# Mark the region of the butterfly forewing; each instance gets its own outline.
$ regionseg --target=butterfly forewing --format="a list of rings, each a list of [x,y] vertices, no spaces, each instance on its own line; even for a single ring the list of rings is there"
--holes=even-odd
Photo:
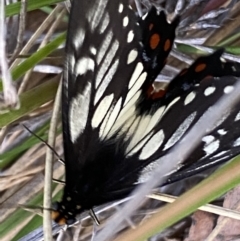
[[[110,129],[111,125],[119,114],[120,109],[124,105],[128,89],[134,85],[143,70],[138,55],[139,50],[140,32],[134,13],[129,8],[126,1],[119,1],[117,5],[114,1],[98,0],[92,1],[74,1],[73,3],[68,36],[66,48],[67,50],[65,77],[63,84],[63,118],[65,146],[65,155],[68,160],[70,155],[73,159],[68,161],[85,163],[84,156],[87,155],[88,149],[94,148],[94,146],[88,146],[89,143],[94,143],[93,139],[100,138],[101,130],[105,129],[105,134],[107,133],[106,129]],[[135,70],[135,74],[134,78],[130,79],[129,78]],[[106,120],[110,119],[106,126]],[[91,137],[87,134],[91,132]]]

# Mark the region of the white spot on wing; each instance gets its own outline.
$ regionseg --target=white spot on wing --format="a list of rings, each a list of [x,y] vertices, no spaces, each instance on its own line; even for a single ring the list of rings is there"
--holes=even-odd
[[[127,60],[127,64],[129,64],[135,61],[138,55],[138,51],[135,49],[133,49],[129,52]]]
[[[148,15],[148,12],[142,16],[142,20],[145,20]]]
[[[111,113],[110,116],[105,118],[101,128],[103,129],[102,132],[101,136],[105,137],[107,135],[111,136],[111,134],[115,134],[110,131],[113,126],[116,119],[120,111],[121,106],[122,102],[122,98],[120,98],[117,103],[114,107],[114,108]]]
[[[130,127],[133,125],[136,118],[135,112],[131,112],[128,116],[128,118],[126,118],[124,122],[121,123],[125,123],[121,126],[122,127],[118,129],[119,133],[118,131],[119,135],[120,135],[124,134],[125,136],[125,141],[129,141],[128,140],[130,137],[131,136],[126,134]]]
[[[96,55],[97,51],[95,47],[91,46],[90,48],[90,52],[94,55]]]
[[[240,120],[240,111],[239,111],[236,116],[234,120],[235,121],[236,121]]]
[[[126,15],[123,19],[123,27],[126,27],[128,25],[129,21],[128,15],[127,17]]]
[[[175,99],[171,101],[169,105],[167,107],[164,113],[165,115],[167,111],[180,99],[180,97],[176,97]]]
[[[233,146],[234,147],[240,146],[240,137],[238,138],[234,141]]]
[[[152,131],[155,126],[159,123],[162,115],[165,109],[165,106],[163,106],[159,108],[154,114],[151,118],[151,119],[145,131],[145,135],[151,131]]]
[[[95,94],[94,104],[96,104],[102,96],[107,87],[112,80],[113,77],[117,70],[119,62],[118,58],[111,67],[111,68],[107,73],[102,82],[100,86],[98,87],[96,95]]]
[[[76,62],[75,69],[75,73],[79,75],[83,75],[88,71],[94,71],[95,64],[93,59],[85,57],[84,57],[80,59]]]
[[[220,145],[220,141],[218,140],[216,140],[214,141],[209,144],[205,145],[203,149],[206,153],[207,156],[212,154],[213,153],[218,149]]]
[[[126,98],[124,105],[125,107],[125,104],[129,102],[129,101],[141,87],[143,84],[147,76],[147,73],[145,72],[144,71],[141,75],[130,90],[129,91]]]
[[[224,135],[228,132],[223,129],[219,129],[217,132],[221,135]]]
[[[110,20],[109,14],[106,12],[103,20],[100,27],[99,32],[101,34],[104,32],[109,24]]]
[[[103,14],[107,11],[105,11],[108,1],[102,0],[97,0],[99,1],[95,1],[95,3],[93,7],[91,8],[90,9],[88,13],[86,13],[86,16],[88,20],[90,27],[92,31],[98,26],[103,16]]]
[[[234,87],[232,86],[226,86],[224,89],[224,93],[227,94],[233,91]]]
[[[113,68],[113,66],[111,66],[113,59],[115,56],[117,49],[118,51],[119,45],[119,43],[116,39],[111,46],[105,57],[103,61],[99,67],[96,77],[96,89],[100,84],[104,76],[109,69],[109,68]],[[116,59],[115,62],[116,64]],[[108,82],[110,82],[109,80]],[[110,71],[111,73],[111,70]],[[106,77],[105,78],[106,80]]]
[[[132,42],[134,38],[134,35],[133,30],[131,30],[128,32],[127,41],[128,43]]]
[[[111,133],[114,133],[121,128],[122,128],[124,132],[128,126],[130,122],[128,121],[134,117],[135,119],[136,113],[136,107],[135,103],[136,101],[139,97],[141,93],[139,90],[134,96],[121,111],[119,116],[115,122],[113,128],[111,129]]]
[[[75,62],[76,64],[74,56],[70,54],[67,55],[68,68],[71,73],[72,73],[74,72]],[[63,83],[65,84],[68,82],[66,81]]]
[[[143,70],[143,64],[140,62],[138,62],[133,73],[131,78],[129,82],[128,88],[130,89],[135,83],[139,76]]]
[[[151,119],[151,116],[149,115],[145,115],[143,116],[139,116],[135,121],[136,125],[135,129],[130,128],[130,129],[127,134],[127,135],[132,136],[131,139],[130,143],[128,145],[126,152],[127,153],[139,143],[139,141],[143,139],[145,131]]]
[[[224,158],[224,156],[226,156],[226,153],[228,153],[229,151],[221,151],[220,153],[217,154],[210,158],[211,160],[212,158],[216,158],[217,156],[218,158],[221,157],[220,159]],[[219,159],[217,161],[219,161]],[[223,155],[225,155],[223,156]],[[223,157],[222,157],[223,156]]]
[[[217,87],[211,86],[207,88],[206,88],[204,92],[204,95],[207,96],[208,96],[215,92],[216,88]]]
[[[113,33],[114,32],[110,31],[106,33],[105,36],[104,40],[103,41],[98,50],[97,56],[96,60],[98,65],[99,65],[103,58],[103,57],[105,54],[107,50],[108,49],[113,37]]]
[[[121,13],[122,13],[123,9],[123,4],[121,2],[119,5],[118,12]]]
[[[151,132],[142,139],[140,141],[132,150],[129,150],[131,151],[127,153],[127,156],[131,156],[140,150],[145,144],[148,140],[149,138],[153,133],[154,132]]]
[[[92,123],[91,123],[93,128],[97,128],[99,125],[103,120],[106,115],[108,110],[112,103],[114,96],[113,94],[106,96],[102,99],[97,108],[94,114],[92,119]]]
[[[73,37],[73,44],[75,48],[75,49],[79,49],[82,45],[85,37],[85,30],[80,28],[78,29],[77,29],[74,36]]]
[[[133,143],[135,139],[134,136],[138,135],[137,136],[139,137],[138,141],[141,137],[140,138],[141,134],[141,130],[138,129],[141,129],[137,127],[139,127],[139,125],[141,118],[140,116],[136,117],[136,118],[133,116],[134,121],[133,121],[131,125],[129,125],[129,128],[128,128],[126,136],[128,137],[126,138],[131,140],[129,144],[128,149],[132,146],[131,143],[134,145],[136,143]]]
[[[72,101],[70,104],[69,110],[70,130],[71,141],[74,143],[75,141],[83,131],[85,127],[87,122],[89,109],[90,99],[91,87],[91,83],[89,82],[88,81],[82,94],[77,95]]]
[[[215,139],[215,137],[211,135],[206,135],[208,136],[204,136],[202,139],[202,141],[206,143],[206,145],[207,145],[214,141]]]
[[[105,15],[99,30],[99,33],[102,34],[106,29],[109,24],[110,20],[109,14],[107,13],[105,13]]]
[[[124,107],[121,111],[120,114],[119,118],[122,118],[124,116],[128,115],[128,114],[131,108],[132,110],[133,106],[135,111],[136,106],[136,102],[139,98],[141,94],[141,91],[138,91]]]
[[[144,160],[148,158],[154,154],[159,148],[161,146],[164,139],[164,134],[163,130],[161,130],[159,131],[151,137],[143,148],[139,157],[139,159]]]
[[[175,132],[173,134],[169,139],[167,143],[165,145],[163,150],[165,150],[173,146],[186,132],[193,121],[197,113],[196,111],[194,112],[188,116]]]
[[[189,93],[186,97],[184,101],[184,105],[187,105],[192,102],[196,95],[197,94],[193,91]]]

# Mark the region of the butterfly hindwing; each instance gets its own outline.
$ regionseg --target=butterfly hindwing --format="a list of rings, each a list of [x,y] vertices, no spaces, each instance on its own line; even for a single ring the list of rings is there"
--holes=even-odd
[[[240,115],[239,110],[236,105],[231,111],[228,116],[223,116],[216,127],[207,135],[202,138],[202,140],[191,155],[188,158],[181,166],[178,171],[172,174],[166,182],[165,184],[171,183],[196,174],[210,168],[223,163],[229,160],[234,157],[240,153],[240,131],[239,127],[240,123]],[[224,81],[229,81],[229,78],[233,77],[226,77],[221,79]],[[232,78],[231,82],[234,80]]]
[[[139,181],[146,181],[146,178],[150,176],[154,166],[155,167],[161,165],[161,157],[164,157],[177,143],[194,125],[205,112],[223,96],[231,94],[230,92],[238,79],[231,77],[223,77],[219,79],[210,79],[211,83],[207,82],[201,82],[199,86],[195,87],[188,95],[182,96],[174,103],[170,104],[171,106],[163,116],[158,126],[157,127],[158,133],[162,132],[162,137],[155,150],[146,147],[144,155],[148,157],[144,161],[150,163],[141,172]],[[229,110],[228,115],[222,117],[213,130],[209,130],[208,134],[202,138],[202,140],[189,157],[184,162],[179,164],[164,184],[165,185],[193,175],[211,167],[227,161],[240,153],[239,142],[239,111],[237,107],[233,108],[235,109]]]
[[[148,72],[148,77],[151,81],[151,83],[155,80],[157,76],[162,69],[166,63],[167,58],[172,48],[175,37],[175,32],[179,22],[180,18],[178,16],[170,22],[168,22],[167,17],[164,11],[157,11],[155,7],[152,7],[149,12],[144,15],[140,21],[140,24],[143,32],[142,37],[143,46],[144,46],[143,50],[141,53],[141,57],[144,64],[145,68]]]

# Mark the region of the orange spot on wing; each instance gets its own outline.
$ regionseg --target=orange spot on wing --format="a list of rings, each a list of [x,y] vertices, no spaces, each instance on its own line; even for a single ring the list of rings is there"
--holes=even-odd
[[[204,63],[200,63],[202,64],[198,64],[195,68],[195,72],[199,72],[203,71],[206,67],[206,64]]]
[[[164,47],[164,51],[169,51],[171,47],[171,42],[168,38],[165,42]]]
[[[151,31],[154,25],[155,24],[150,23],[152,24],[149,24],[149,30]]]
[[[159,34],[155,34],[157,33],[153,34],[150,38],[150,45],[151,49],[155,49],[158,45],[160,41],[160,38]]]

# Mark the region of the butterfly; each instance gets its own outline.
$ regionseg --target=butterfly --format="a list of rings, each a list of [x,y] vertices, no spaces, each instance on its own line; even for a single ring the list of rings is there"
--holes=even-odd
[[[66,183],[64,189],[62,200],[57,203],[52,213],[53,220],[60,224],[72,224],[75,220],[77,214],[101,204],[126,197],[142,179],[149,166],[170,151],[173,147],[198,120],[210,106],[214,104],[221,96],[230,92],[236,79],[231,78],[227,83],[218,79],[209,78],[209,76],[219,77],[227,75],[240,76],[240,66],[235,63],[220,61],[224,50],[220,49],[209,56],[200,57],[187,69],[182,70],[171,82],[166,89],[156,89],[153,82],[166,63],[166,59],[172,47],[175,36],[175,31],[180,20],[178,16],[169,24],[163,11],[157,11],[154,7],[141,19],[137,18],[134,12],[128,5],[128,1],[93,0],[83,1],[73,0],[71,9],[66,46],[66,61],[64,71],[62,98],[62,117]],[[232,114],[224,119],[209,135],[204,137],[193,155],[178,167],[168,179],[165,184],[170,183],[191,175],[220,161],[225,161],[239,153],[238,133],[231,132],[232,125],[237,125],[240,118],[237,110],[233,110]]]

